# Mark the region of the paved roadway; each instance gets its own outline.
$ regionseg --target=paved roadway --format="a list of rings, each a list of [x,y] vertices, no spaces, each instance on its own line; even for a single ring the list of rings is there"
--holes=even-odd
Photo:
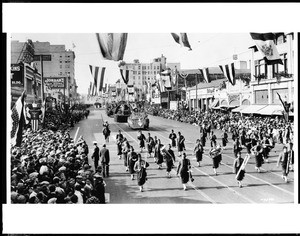
[[[147,138],[147,132],[150,132],[152,137],[157,136],[164,145],[169,143],[168,136],[172,128],[176,133],[180,130],[186,140],[186,153],[192,164],[192,172],[195,180],[193,183],[189,182],[187,191],[183,191],[181,183],[175,172],[176,168],[172,169],[172,178],[167,178],[165,167],[158,169],[152,158],[149,158],[150,165],[147,169],[148,176],[148,180],[144,186],[144,192],[139,192],[136,180],[131,180],[130,175],[126,172],[123,164],[123,160],[119,160],[117,156],[115,136],[120,129],[123,134],[135,148],[135,151],[139,151],[137,139],[137,130],[133,130],[128,127],[127,123],[117,123],[105,114],[105,110],[97,110],[91,110],[89,117],[75,125],[74,129],[70,133],[72,138],[77,138],[82,135],[88,144],[90,149],[89,158],[90,163],[93,166],[90,156],[93,149],[92,144],[92,140],[97,140],[100,148],[105,141],[101,132],[103,121],[108,121],[112,131],[109,143],[107,145],[110,151],[111,158],[110,171],[110,177],[104,179],[107,184],[106,191],[110,197],[110,203],[194,203],[218,204],[227,203],[294,203],[294,172],[290,172],[289,176],[289,182],[285,183],[281,176],[281,166],[276,167],[277,158],[282,146],[277,144],[270,154],[269,163],[263,164],[261,173],[257,173],[255,169],[255,161],[253,156],[249,161],[246,167],[246,173],[243,183],[243,188],[239,188],[235,180],[235,176],[232,172],[233,155],[231,135],[229,135],[230,139],[227,149],[223,151],[222,160],[222,164],[218,169],[218,176],[213,175],[212,162],[208,155],[210,142],[206,143],[204,157],[199,168],[193,153],[194,144],[199,135],[199,127],[159,117],[150,116],[150,126],[149,131],[142,131]],[[218,138],[217,142],[221,142],[220,138],[221,134],[217,129],[215,133]],[[177,150],[174,150],[177,158],[176,167],[178,163]],[[245,150],[242,150],[242,157],[245,157]],[[141,155],[145,157],[146,151]]]

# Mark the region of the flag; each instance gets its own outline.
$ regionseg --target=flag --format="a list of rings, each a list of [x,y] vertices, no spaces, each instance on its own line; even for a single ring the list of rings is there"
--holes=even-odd
[[[105,67],[101,67],[89,65],[91,73],[94,79],[94,85],[96,89],[95,88],[95,93],[98,94],[98,92],[102,91],[104,79],[105,69],[106,69]]]
[[[221,65],[219,66],[224,75],[227,79],[232,85],[235,85],[236,81],[235,78],[235,74],[234,63],[230,63],[232,64]]]
[[[25,123],[26,125],[29,124],[31,116],[29,111],[30,111],[29,107],[28,107],[26,102],[24,100],[24,110],[23,108],[24,113]]]
[[[209,76],[209,69],[207,68],[202,68],[204,69],[199,69],[201,73],[204,78],[204,80],[207,82],[205,83],[210,83],[211,81],[210,77]]]
[[[11,120],[12,124],[11,137],[11,144],[14,146],[20,146],[22,141],[22,134],[24,122],[24,108],[25,92],[24,90],[21,96],[20,96],[13,107],[11,111]]]
[[[172,37],[174,38],[175,42],[181,45],[182,46],[189,48],[189,50],[192,50],[188,40],[187,34],[185,33],[181,33],[177,34],[175,33],[171,33]]]
[[[120,69],[120,72],[123,80],[125,84],[127,84],[129,80],[129,70]],[[124,75],[125,72],[125,77]]]
[[[264,59],[268,65],[279,64],[283,64],[282,60],[281,60],[276,46],[274,42],[276,39],[276,34],[272,33],[250,33],[250,34],[256,45],[258,49],[262,54]]]
[[[277,91],[277,94],[281,103],[283,107],[285,112],[288,113],[289,111],[289,106],[287,102],[286,101],[284,102],[281,97],[279,93]]]
[[[45,98],[44,100],[41,107],[41,113],[42,111],[41,115],[42,113],[41,121],[43,125],[44,122],[45,115],[46,109],[46,103]]]
[[[127,33],[96,33],[97,40],[99,44],[100,50],[102,55],[105,59],[112,60],[116,61],[123,60],[123,58],[127,42]]]
[[[32,131],[36,132],[38,130],[39,126],[39,120],[35,119],[31,119],[31,127]]]

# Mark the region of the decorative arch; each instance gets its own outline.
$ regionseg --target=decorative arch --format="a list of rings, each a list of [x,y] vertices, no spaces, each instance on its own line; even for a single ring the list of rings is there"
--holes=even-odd
[[[250,105],[250,101],[248,99],[244,99],[242,102],[242,105]]]

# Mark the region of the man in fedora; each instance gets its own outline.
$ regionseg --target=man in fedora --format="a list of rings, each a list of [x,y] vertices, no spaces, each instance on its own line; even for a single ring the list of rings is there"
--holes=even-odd
[[[99,160],[99,147],[97,146],[97,142],[95,141],[93,141],[94,146],[94,150],[93,153],[91,157],[94,162],[95,171],[97,169]]]
[[[106,147],[106,144],[103,144],[103,148],[100,151],[100,161],[102,168],[102,173],[103,177],[109,177],[109,166],[110,158],[109,151]]]

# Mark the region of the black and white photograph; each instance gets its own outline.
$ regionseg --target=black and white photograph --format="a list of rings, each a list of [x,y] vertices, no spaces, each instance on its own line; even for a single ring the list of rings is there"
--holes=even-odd
[[[109,30],[109,22],[102,22],[89,31],[60,30],[24,31],[7,31],[7,39],[7,179],[6,183],[7,205],[17,210],[16,205],[39,211],[40,207],[60,209],[86,209],[104,209],[112,212],[125,207],[129,218],[133,219],[147,213],[144,207],[157,209],[156,214],[163,214],[167,217],[171,214],[160,205],[169,208],[196,206],[177,214],[178,218],[193,217],[202,207],[207,211],[219,212],[212,205],[225,206],[227,211],[237,211],[230,217],[242,216],[246,211],[238,212],[241,206],[260,208],[277,205],[290,207],[298,203],[298,144],[297,115],[298,97],[298,32],[292,28],[268,27],[259,28],[238,26],[224,32],[221,28],[203,30],[196,21],[186,30],[182,27],[163,27],[156,31],[152,28],[143,30],[114,27]],[[148,216],[150,225],[155,225],[155,216]],[[285,213],[277,212],[278,221]],[[109,10],[119,4],[108,4]],[[112,224],[112,232],[119,232]],[[143,28],[143,19],[139,23]],[[121,19],[115,18],[121,24]]]

